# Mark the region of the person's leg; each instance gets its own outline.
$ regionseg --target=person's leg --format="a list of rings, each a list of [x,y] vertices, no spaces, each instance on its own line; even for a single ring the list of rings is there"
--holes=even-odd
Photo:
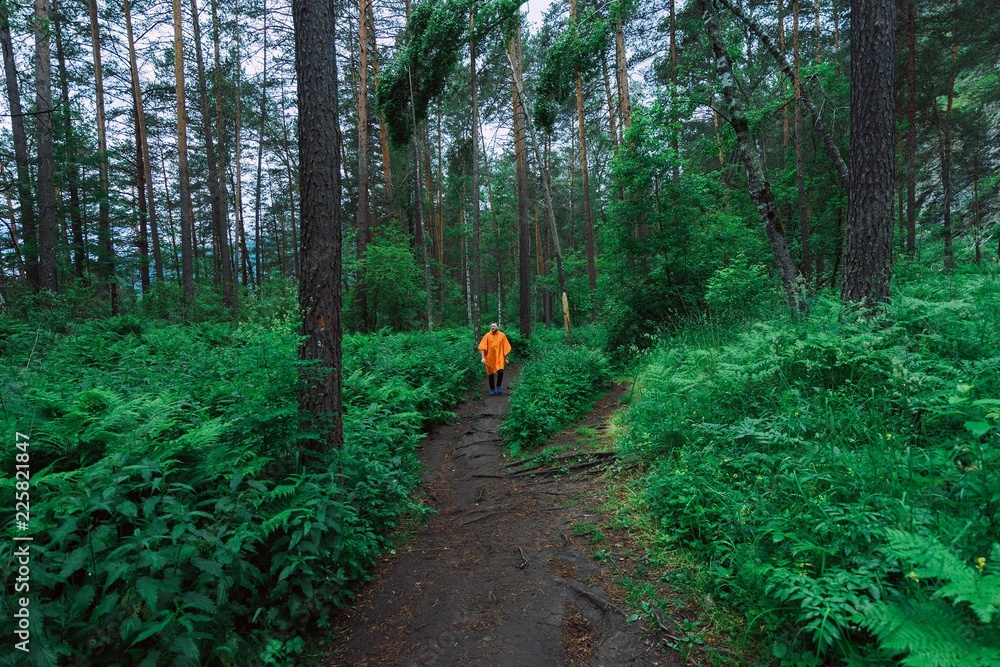
[[[498,390],[502,390],[502,386],[504,371],[502,368],[497,370],[497,381],[496,383]]]
[[[488,376],[489,388],[491,392],[495,390],[495,374],[489,374]]]

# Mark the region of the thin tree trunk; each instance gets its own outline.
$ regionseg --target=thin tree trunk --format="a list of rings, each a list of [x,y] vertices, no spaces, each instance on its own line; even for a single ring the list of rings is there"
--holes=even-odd
[[[889,301],[892,270],[892,239],[894,226],[892,215],[895,118],[894,62],[895,46],[895,0],[853,0],[851,7],[850,173],[848,199],[848,220],[845,232],[841,299],[871,309]]]
[[[784,62],[786,58],[785,16],[784,11],[784,0],[778,0],[778,30],[780,53],[779,62]],[[787,149],[791,142],[791,128],[788,111],[787,102],[782,108],[782,112],[783,148]],[[782,82],[782,95],[784,98],[785,87],[786,83]]]
[[[802,102],[799,17],[800,13],[799,0],[792,0],[793,28],[793,47],[794,89],[794,126],[795,156],[797,188],[797,203],[799,223],[801,254],[801,269],[804,280],[807,284],[811,276],[812,260],[810,248],[810,225],[807,208],[804,178],[804,137],[802,113]]]
[[[519,325],[522,336],[526,338],[530,336],[531,330],[530,277],[530,253],[526,153],[523,108],[518,93],[515,76],[512,71],[511,79],[517,203],[518,207],[518,224],[519,258],[518,271],[519,293]],[[518,25],[510,41],[509,48],[512,65],[520,70],[521,64],[520,41],[520,27]],[[608,97],[612,137],[617,133],[611,109],[610,90]],[[605,67],[605,82],[607,87],[607,75]]]
[[[473,334],[476,344],[481,339],[482,330],[480,296],[481,290],[480,227],[479,168],[479,145],[478,136],[479,131],[478,92],[475,32],[475,10],[470,13],[469,21],[470,43],[470,75],[472,111],[471,127],[472,161],[472,200],[473,234],[471,256],[471,265],[473,322]]]
[[[916,73],[915,62],[916,40],[916,25],[915,21],[916,7],[916,0],[908,0],[908,91],[906,169],[907,189],[906,212],[907,225],[906,238],[906,254],[911,258],[915,256],[916,218],[916,165],[915,161],[916,141]]]
[[[365,273],[367,245],[370,241],[368,151],[368,134],[367,91],[368,61],[367,6],[371,0],[359,0],[359,31],[358,35],[359,53],[359,73],[356,91],[358,142],[357,152],[358,168],[357,237],[356,246],[359,269],[355,287],[356,307],[360,316],[360,328],[364,333],[370,330]]]
[[[228,206],[229,198],[226,177],[228,156],[225,147],[225,128],[222,104],[222,85],[220,79],[222,72],[219,23],[217,8],[217,0],[210,0],[215,69],[213,75],[213,83],[215,90],[216,135],[218,146],[216,171],[217,175],[218,191],[221,207],[221,220],[220,237],[222,252],[220,259],[223,269],[224,301],[227,290],[230,296],[230,307],[234,320],[237,316],[239,292],[236,283],[232,254],[231,231],[228,215]],[[238,85],[236,89],[237,107],[239,103],[240,90]],[[237,40],[239,34],[237,29]]]
[[[255,197],[255,215],[254,219],[255,249],[254,253],[255,262],[256,283],[259,287],[263,283],[261,253],[262,248],[261,225],[262,177],[262,160],[265,126],[267,115],[267,0],[263,0],[263,14],[264,20],[263,29],[262,74],[260,112],[260,123],[258,131],[257,161]]]
[[[412,73],[408,72],[408,78],[410,98],[411,118],[413,126],[413,133],[415,206],[416,206],[415,234],[423,255],[426,302],[426,317],[428,330],[433,330],[433,319],[431,281],[430,260],[423,225],[423,193],[421,189],[420,132],[413,103],[413,92]]]
[[[558,278],[560,289],[564,321],[565,337],[569,342],[571,326],[568,295],[566,289],[566,280],[555,217],[552,205],[548,169],[541,167],[546,164],[542,159],[541,150],[527,108],[527,101],[525,91],[519,70],[515,66],[508,52],[508,63],[515,81],[525,123],[529,133],[535,154],[536,162],[540,168],[546,207],[546,211],[549,222],[552,242],[556,257]]]
[[[602,51],[601,60],[602,73],[605,92],[608,114],[609,134],[613,150],[617,148],[620,138],[615,116],[613,100],[610,85],[610,79],[608,71],[606,53]]]
[[[299,395],[300,410],[312,415],[317,428],[321,423],[325,438],[311,445],[320,449],[343,446],[342,390],[341,267],[341,226],[339,124],[336,101],[338,93],[336,51],[331,47],[336,38],[335,3],[293,0],[292,7],[295,30],[295,60],[298,85],[298,137],[300,164],[302,227],[301,269],[299,273],[299,307],[302,325],[299,359],[317,364],[309,367],[309,382]]]
[[[185,305],[191,307],[194,296],[194,224],[193,207],[190,190],[190,181],[188,168],[187,125],[183,47],[181,0],[173,0],[175,89],[177,110],[177,129],[178,175],[180,203],[182,293]]]
[[[978,265],[981,261],[981,255],[982,233],[980,205],[979,190],[979,156],[978,151],[974,153],[973,164],[973,222],[975,241],[975,260]]]
[[[132,94],[136,144],[136,181],[140,216],[140,230],[139,249],[141,260],[140,270],[142,289],[144,293],[149,290],[150,280],[146,220],[148,215],[150,219],[150,227],[155,231],[155,225],[152,221],[153,199],[146,194],[152,190],[150,180],[151,172],[149,164],[142,96],[140,86],[131,17],[131,9],[129,0],[123,0],[123,4],[129,53],[129,62]],[[163,279],[161,262],[158,257],[159,247],[154,233],[154,262],[158,279]]]
[[[712,45],[717,73],[717,79],[722,85],[723,98],[726,106],[730,123],[735,131],[737,141],[736,154],[747,170],[747,182],[749,194],[760,215],[791,307],[798,313],[806,312],[807,306],[802,293],[802,278],[793,261],[778,215],[773,193],[760,164],[743,110],[737,98],[736,82],[728,54],[719,34],[716,11],[710,4],[711,0],[698,0],[702,13],[707,33]]]
[[[213,261],[216,270],[215,280],[221,286],[224,306],[234,312],[236,307],[229,254],[228,231],[228,208],[224,193],[225,185],[220,177],[219,164],[209,109],[206,73],[202,49],[199,12],[196,0],[191,0],[191,7],[193,22],[200,109],[202,118],[202,130],[205,141],[208,166],[208,184],[211,202],[213,237],[216,243]]]
[[[671,112],[670,116],[674,126],[671,131],[671,143],[674,155],[674,165],[672,169],[672,177],[675,183],[679,181],[680,172],[678,163],[680,158],[679,138],[677,104],[678,89],[677,84],[678,67],[676,41],[676,13],[675,0],[670,0],[670,26],[669,49],[671,68]]]
[[[101,52],[101,42],[96,0],[88,0],[88,6],[95,75],[95,88],[98,144],[99,194],[98,263],[100,281],[108,291],[111,314],[116,315],[118,310],[117,285],[115,278],[115,268],[110,216],[110,196],[109,173],[106,134],[106,119],[104,99],[103,70]]]
[[[85,281],[85,249],[79,189],[79,177],[75,151],[75,140],[72,123],[72,115],[67,107],[63,114],[63,123],[65,147],[65,158],[70,196],[70,216],[72,236],[71,244],[75,277],[79,281]],[[62,15],[55,1],[53,0],[52,7],[61,93],[62,100],[69,101],[68,77],[62,38]]]
[[[7,0],[1,0],[0,5],[0,44],[3,52],[6,83],[8,97],[17,176],[17,191],[22,232],[21,235],[26,277],[30,285],[36,289],[40,287],[40,278],[38,262],[38,241],[29,167],[28,147],[20,96],[17,70],[14,58]]]
[[[582,207],[584,219],[585,242],[587,255],[587,268],[591,300],[591,321],[596,321],[596,266],[594,228],[589,183],[589,174],[586,145],[582,76],[578,68],[576,72],[576,97],[578,124],[578,138],[580,155]],[[578,18],[576,0],[570,0],[571,18],[575,31]]]
[[[282,88],[282,106],[281,121],[284,152],[284,165],[285,165],[292,231],[292,265],[293,275],[298,275],[300,259],[296,234],[295,205],[295,182],[292,169],[293,161],[290,148],[290,142],[286,119],[287,113],[285,106],[284,86]],[[340,159],[344,157],[342,151]]]
[[[240,267],[242,282],[244,289],[250,287],[249,262],[242,195],[242,59],[242,53],[241,32],[237,31],[236,36],[236,103],[234,129],[235,164],[232,177],[235,202],[235,212],[238,228],[238,240],[240,248]]]
[[[958,45],[957,40],[957,27],[953,25],[952,30],[951,66],[948,77],[948,85],[943,135],[943,142],[941,146],[941,174],[943,193],[944,249],[944,260],[945,268],[950,270],[954,266],[953,233],[951,222],[952,195],[951,178],[952,129],[952,112],[957,71],[956,65]],[[954,16],[957,20],[958,8],[958,0],[954,0]]]
[[[623,19],[619,18],[615,25],[616,69],[616,77],[618,89],[619,116],[624,132],[631,128],[632,122],[629,94],[627,59],[623,29]]]
[[[801,92],[801,100],[813,121],[814,130],[820,135],[829,156],[833,162],[844,185],[848,184],[848,168],[831,134],[808,92],[802,87]],[[794,84],[797,78],[793,66],[789,63],[785,54],[777,48],[765,31],[761,28],[760,24],[747,15],[733,0],[717,0],[728,9],[754,33],[772,56],[778,61],[779,67],[789,80]]]
[[[387,126],[382,115],[378,113],[378,119],[384,187],[388,216],[391,220],[397,216],[395,208],[391,170],[390,151],[390,146]],[[373,2],[369,0],[367,4],[367,10],[371,31],[371,63],[377,89],[380,79],[380,64],[373,12]]]
[[[37,233],[38,237],[38,259],[39,289],[56,292],[58,288],[57,257],[57,244],[58,230],[56,220],[56,198],[54,176],[54,153],[52,127],[52,112],[49,33],[50,21],[50,9],[48,0],[34,0],[34,25],[36,68],[36,108],[38,167],[38,190],[39,216]]]

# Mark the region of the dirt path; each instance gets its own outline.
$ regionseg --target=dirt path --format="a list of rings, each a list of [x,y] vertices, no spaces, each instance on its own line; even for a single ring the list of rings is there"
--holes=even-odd
[[[599,584],[614,576],[588,555],[588,537],[574,534],[573,526],[589,519],[587,487],[595,483],[594,477],[582,474],[554,477],[511,476],[497,430],[508,407],[508,392],[516,391],[517,375],[515,369],[503,396],[482,396],[457,407],[458,423],[432,429],[422,448],[426,494],[435,512],[406,549],[383,564],[374,582],[361,592],[357,605],[345,618],[331,653],[321,664],[350,666],[507,667],[658,665],[683,665],[678,657],[655,647],[659,642],[640,622],[626,623],[626,612]],[[621,392],[613,391],[596,406],[592,415],[611,412]]]

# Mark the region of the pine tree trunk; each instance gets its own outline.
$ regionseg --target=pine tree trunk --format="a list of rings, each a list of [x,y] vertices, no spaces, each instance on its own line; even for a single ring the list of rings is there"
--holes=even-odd
[[[222,68],[220,49],[219,21],[217,11],[217,0],[210,0],[215,69],[213,79],[215,90],[216,135],[218,149],[216,170],[221,213],[220,238],[222,251],[220,259],[223,271],[222,275],[224,303],[227,292],[229,296],[229,307],[234,320],[237,316],[239,290],[236,289],[232,245],[230,238],[231,230],[228,215],[229,198],[226,180],[227,164],[227,153],[225,149],[225,129],[222,105],[222,85],[220,79]],[[237,86],[236,91],[237,103],[240,96],[240,90]]]
[[[952,197],[951,174],[952,132],[952,113],[957,69],[956,65],[958,45],[957,40],[957,27],[953,26],[951,31],[952,41],[952,50],[951,65],[948,76],[948,86],[944,121],[943,140],[941,148],[941,174],[943,193],[944,249],[944,260],[945,268],[950,270],[954,265],[953,234],[951,222]],[[958,1],[954,0],[954,11],[953,18],[957,18],[958,10]]]
[[[81,211],[81,202],[79,190],[79,175],[75,152],[76,144],[72,123],[72,114],[66,110],[63,114],[63,124],[65,148],[65,161],[68,174],[68,183],[70,194],[70,208],[72,260],[76,279],[81,282],[85,280],[85,245],[83,235],[83,221]],[[62,15],[55,1],[52,1],[53,23],[56,40],[57,58],[62,99],[69,100],[68,76],[62,38]]]
[[[804,313],[808,310],[803,296],[802,278],[793,260],[778,216],[773,193],[763,171],[749,131],[749,125],[737,97],[736,83],[728,54],[719,34],[717,23],[717,13],[711,5],[712,0],[698,0],[706,28],[713,50],[717,73],[717,80],[721,83],[724,101],[729,120],[736,134],[737,145],[736,154],[747,170],[747,183],[749,194],[760,215],[790,304],[795,312]]]
[[[518,270],[519,294],[519,330],[523,337],[528,338],[531,332],[530,265],[530,248],[528,212],[527,173],[524,122],[521,100],[518,95],[515,73],[511,73],[511,80],[514,142],[515,154],[516,188],[518,211],[518,229],[519,257]],[[520,27],[518,26],[513,35],[509,45],[511,64],[519,70],[521,66],[520,39]],[[612,136],[616,133],[612,116],[611,126]],[[609,117],[611,117],[611,100],[609,91]]]
[[[262,74],[260,110],[259,116],[260,120],[258,131],[255,200],[254,208],[255,212],[254,221],[255,246],[254,255],[255,263],[256,285],[263,285],[261,251],[262,253],[261,216],[262,190],[262,167],[263,145],[267,116],[267,28],[267,0],[263,0],[263,14],[264,20],[263,29]]]
[[[359,53],[359,73],[356,91],[358,144],[357,150],[358,172],[357,236],[356,245],[359,273],[356,279],[355,295],[361,331],[366,332],[370,330],[365,273],[367,246],[370,240],[368,150],[368,134],[367,91],[368,61],[367,6],[372,0],[359,0],[359,31],[358,35]]]
[[[802,97],[800,59],[799,0],[792,0],[793,26],[793,65],[795,74],[794,81],[794,124],[795,158],[797,181],[797,203],[799,222],[801,257],[801,269],[804,281],[808,282],[811,276],[812,260],[810,249],[810,225],[807,208],[804,178],[804,137],[802,113]]]
[[[178,183],[180,200],[181,253],[182,295],[186,306],[192,306],[194,295],[194,221],[188,165],[187,124],[183,46],[181,0],[173,0],[174,49],[175,90],[177,114]]]
[[[104,99],[103,70],[101,52],[101,43],[96,0],[88,0],[88,6],[95,75],[95,87],[98,145],[99,192],[98,255],[98,274],[103,287],[108,290],[109,302],[112,315],[116,315],[118,310],[117,297],[117,284],[115,278],[115,268],[110,219],[110,192],[106,132],[106,119]]]
[[[296,186],[292,168],[293,162],[293,157],[291,153],[291,144],[286,120],[287,114],[285,103],[284,89],[282,86],[282,106],[281,121],[287,189],[289,204],[290,221],[292,229],[292,267],[293,275],[299,275],[300,265],[299,247],[296,237],[295,198]],[[340,158],[343,159],[343,151]]]
[[[148,254],[148,242],[146,238],[145,223],[148,215],[152,235],[155,272],[158,280],[163,280],[163,271],[158,238],[155,221],[155,200],[152,194],[151,174],[142,95],[140,86],[131,17],[131,8],[129,0],[123,0],[123,5],[129,54],[129,63],[135,125],[137,164],[136,182],[139,195],[140,222],[142,239],[140,239],[141,273],[142,288],[144,292],[149,289],[150,281]]]
[[[213,237],[215,241],[215,251],[213,255],[213,264],[215,268],[215,282],[221,286],[224,306],[234,312],[236,306],[233,288],[228,239],[228,209],[224,195],[224,183],[220,177],[219,160],[216,150],[214,132],[209,111],[206,71],[202,49],[199,12],[196,0],[191,0],[197,71],[197,81],[202,124],[202,133],[205,141],[208,166],[208,182],[211,204]]]
[[[391,220],[397,217],[395,206],[391,171],[390,144],[387,126],[381,114],[379,114],[378,119],[384,188],[388,216]],[[373,2],[370,0],[366,3],[371,32],[371,63],[377,89],[380,79],[380,60],[378,50],[373,11]]]
[[[608,115],[609,135],[611,142],[613,151],[617,148],[620,138],[619,132],[616,121],[612,94],[610,86],[610,79],[607,64],[606,53],[602,52],[601,59],[602,74],[605,92]]]
[[[299,395],[300,410],[313,416],[313,428],[323,428],[325,438],[310,445],[320,449],[343,446],[341,316],[341,228],[339,124],[336,101],[338,97],[336,51],[331,46],[335,43],[336,25],[332,2],[310,2],[306,0],[293,0],[292,7],[295,30],[295,62],[298,85],[298,138],[300,165],[302,242],[299,278],[299,307],[302,323],[299,359],[317,364],[308,367],[309,381]]]
[[[519,70],[514,64],[508,52],[508,63],[514,78],[525,124],[531,139],[534,151],[536,162],[540,169],[546,208],[546,212],[550,228],[551,240],[556,258],[558,278],[561,295],[564,322],[565,338],[568,343],[571,333],[571,325],[568,296],[566,289],[566,280],[561,249],[551,196],[547,163],[542,160],[541,150],[527,108],[527,101],[525,91]]]
[[[632,123],[629,94],[627,61],[622,20],[619,20],[615,25],[616,66],[616,77],[618,89],[619,115],[620,121],[625,132],[631,127]]]
[[[240,247],[240,268],[242,283],[245,289],[250,287],[249,260],[242,194],[242,73],[243,67],[241,33],[237,31],[236,42],[236,53],[237,65],[234,131],[235,164],[232,177],[235,202],[234,203],[238,229],[238,239]]]
[[[841,293],[843,300],[873,309],[889,300],[892,269],[892,239],[894,226],[892,215],[895,119],[894,78],[895,4],[893,0],[852,0],[851,21],[850,172],[848,202],[848,220],[845,231]]]
[[[479,142],[478,138],[479,128],[478,90],[476,56],[475,27],[475,10],[470,13],[469,25],[470,39],[470,76],[472,111],[471,127],[472,161],[472,201],[473,233],[471,255],[471,272],[473,323],[473,335],[477,345],[482,335],[481,308],[480,300],[481,290],[480,224],[479,171]]]
[[[586,145],[584,107],[583,100],[583,89],[581,72],[577,69],[576,76],[576,95],[581,175],[581,186],[583,203],[582,208],[584,219],[585,242],[587,255],[587,268],[589,284],[591,295],[591,320],[596,321],[596,266],[594,228],[589,183],[589,174]],[[578,18],[576,4],[576,0],[570,0],[571,10],[571,19],[575,29]]]
[[[38,240],[29,166],[28,145],[19,90],[18,75],[14,58],[7,0],[0,0],[0,43],[2,47],[17,175],[17,193],[20,212],[22,248],[24,259],[26,277],[30,285],[36,289],[40,287],[40,278],[38,262]]]
[[[678,122],[678,115],[676,111],[678,90],[677,83],[678,67],[676,41],[676,5],[675,0],[670,0],[670,26],[669,51],[671,67],[671,120],[675,126],[671,131],[671,142],[675,161],[672,171],[672,178],[675,183],[679,181],[680,171],[678,162],[680,158],[679,137],[679,132],[676,126]]]
[[[916,7],[916,0],[908,0],[908,98],[907,121],[906,175],[907,183],[906,218],[907,222],[906,233],[906,253],[911,259],[915,255],[916,219],[916,160],[915,156],[916,148],[916,72],[915,63],[916,41],[916,25],[915,21]]]
[[[50,20],[50,8],[48,0],[34,0],[34,24],[36,68],[36,89],[37,157],[39,219],[37,232],[38,240],[38,259],[39,289],[54,292],[58,290],[56,200],[54,176],[54,153],[53,140],[49,34]]]

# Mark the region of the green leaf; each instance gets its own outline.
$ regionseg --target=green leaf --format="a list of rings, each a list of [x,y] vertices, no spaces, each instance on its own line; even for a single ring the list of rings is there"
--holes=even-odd
[[[981,421],[967,421],[964,425],[967,430],[972,433],[974,437],[978,438],[981,437],[991,430],[991,426],[989,423]]]

